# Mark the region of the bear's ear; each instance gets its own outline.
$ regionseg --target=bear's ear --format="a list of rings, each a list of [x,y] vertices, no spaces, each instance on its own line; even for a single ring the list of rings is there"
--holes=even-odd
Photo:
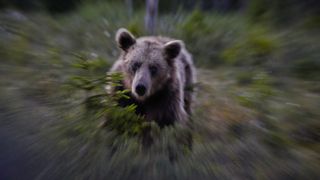
[[[179,54],[181,50],[184,45],[184,43],[182,41],[178,40],[174,40],[169,42],[164,45],[164,51],[165,55],[168,60],[176,58]]]
[[[122,50],[127,51],[130,47],[136,43],[135,37],[126,29],[125,28],[121,28],[117,31],[116,36],[116,41],[118,45]]]

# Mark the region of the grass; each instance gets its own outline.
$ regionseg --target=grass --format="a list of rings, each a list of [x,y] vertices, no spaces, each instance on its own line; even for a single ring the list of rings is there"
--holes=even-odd
[[[103,92],[103,82],[92,84],[92,80],[103,77],[119,53],[114,41],[114,34],[119,27],[126,27],[137,35],[143,35],[143,12],[139,10],[130,19],[122,6],[118,4],[83,5],[77,11],[65,16],[50,16],[44,13],[12,15],[12,11],[1,11],[0,16],[0,37],[6,41],[0,41],[0,56],[2,60],[0,70],[1,129],[10,130],[4,137],[9,137],[18,142],[23,141],[20,149],[13,153],[26,157],[22,164],[29,164],[34,173],[24,176],[28,179],[52,177],[66,179],[202,179],[249,179],[283,179],[287,178],[312,179],[319,177],[319,102],[318,74],[319,38],[317,34],[310,34],[310,30],[299,27],[295,29],[280,29],[262,24],[253,24],[237,14],[225,15],[203,13],[196,11],[191,14],[184,12],[160,15],[158,33],[183,39],[191,52],[197,65],[199,83],[196,102],[190,127],[167,127],[161,130],[154,124],[147,124],[155,143],[147,148],[143,146],[141,138],[137,133],[142,133],[139,118],[131,114],[134,109],[118,109],[114,106],[108,106],[109,114],[94,106],[89,107],[85,100]],[[105,113],[115,119],[114,123],[104,128],[97,128],[104,119]],[[17,163],[12,163],[10,168],[19,167]],[[189,143],[190,135],[193,141],[191,149]],[[95,101],[90,101],[89,105],[97,105]],[[20,176],[9,174],[6,178]],[[8,149],[12,146],[4,146],[4,150]],[[41,161],[49,162],[42,166]]]

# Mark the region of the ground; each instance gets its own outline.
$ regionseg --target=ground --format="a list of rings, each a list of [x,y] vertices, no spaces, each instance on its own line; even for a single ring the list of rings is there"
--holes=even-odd
[[[198,98],[194,120],[195,124],[193,131],[194,142],[192,151],[184,155],[177,149],[172,150],[179,154],[177,162],[173,163],[169,161],[166,149],[155,149],[154,157],[148,152],[147,157],[141,156],[143,152],[135,147],[140,145],[123,144],[123,149],[119,149],[115,155],[108,150],[112,145],[103,143],[99,138],[97,142],[91,142],[92,138],[80,137],[76,134],[70,134],[66,140],[56,139],[57,134],[48,134],[48,132],[58,133],[51,128],[62,123],[60,118],[66,118],[61,114],[66,113],[74,118],[80,116],[70,114],[72,107],[64,111],[58,110],[63,106],[67,107],[71,105],[53,104],[46,102],[41,102],[41,98],[37,100],[37,95],[29,95],[19,89],[15,83],[9,82],[7,78],[1,80],[2,86],[1,101],[1,136],[3,140],[1,144],[2,159],[1,164],[1,176],[5,178],[20,177],[22,173],[26,179],[37,177],[58,177],[67,173],[66,177],[99,177],[110,176],[115,178],[136,177],[143,177],[147,179],[151,177],[169,177],[172,172],[178,177],[191,178],[197,176],[205,178],[214,177],[220,178],[222,177],[229,178],[233,177],[248,178],[262,177],[267,178],[272,177],[279,178],[296,176],[301,177],[317,177],[317,153],[309,148],[283,144],[287,143],[269,136],[268,129],[259,124],[257,112],[242,106],[232,98],[234,94],[242,91],[241,87],[237,87],[236,82],[230,77],[234,70],[222,69],[210,70],[198,69],[199,85]],[[105,169],[101,166],[113,167],[115,169],[122,167],[118,170],[120,174],[113,172],[106,171],[99,175]],[[150,174],[140,174],[150,165],[156,169]],[[4,77],[9,77],[17,83],[14,78],[12,72],[7,72]],[[267,142],[269,138],[274,145],[269,146]],[[62,160],[65,155],[69,161]],[[80,170],[84,167],[89,168],[85,171]],[[128,165],[128,158],[133,160]],[[72,171],[64,170],[73,167]],[[71,122],[72,127],[78,125]],[[306,170],[311,174],[305,174]],[[296,106],[290,104],[286,106]],[[293,104],[298,103],[289,101]],[[165,167],[160,164],[164,163]],[[94,143],[102,143],[98,145]]]

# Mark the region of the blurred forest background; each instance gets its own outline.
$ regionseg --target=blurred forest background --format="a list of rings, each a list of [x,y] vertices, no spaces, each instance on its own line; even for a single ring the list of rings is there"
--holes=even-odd
[[[320,175],[320,40],[320,1],[314,0],[120,0],[0,0],[0,179],[206,179],[319,179]],[[123,92],[113,98],[103,90],[105,84],[115,85],[120,76],[105,74],[120,54],[113,37],[119,27],[127,27],[136,37],[151,34],[173,37],[184,41],[188,50],[192,53],[198,72],[197,96],[193,116],[189,127],[174,126],[161,129],[154,123],[147,123],[134,114],[134,107],[122,108],[116,106],[116,100]],[[145,129],[149,129],[154,142],[150,147],[145,147],[140,143]],[[105,128],[98,127],[106,115],[110,121]],[[192,148],[187,142],[191,134]]]

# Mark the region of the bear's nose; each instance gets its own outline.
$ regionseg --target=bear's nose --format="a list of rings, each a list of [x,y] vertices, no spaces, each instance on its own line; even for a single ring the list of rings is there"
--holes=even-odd
[[[146,91],[146,87],[144,85],[138,84],[136,87],[136,92],[139,96],[143,96],[144,95]]]

